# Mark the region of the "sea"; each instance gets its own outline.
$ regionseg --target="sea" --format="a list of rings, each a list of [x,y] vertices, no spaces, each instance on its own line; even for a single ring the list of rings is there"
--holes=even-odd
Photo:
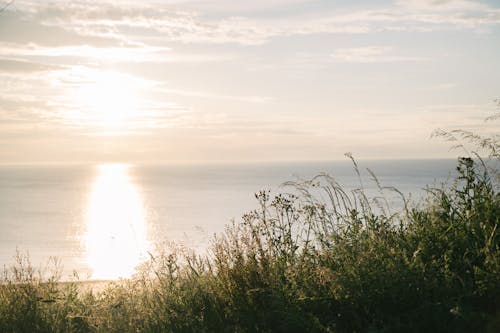
[[[122,164],[70,165],[0,165],[0,265],[8,272],[14,265],[17,257],[28,257],[32,266],[41,272],[53,270],[54,261],[64,281],[77,275],[82,279],[115,279],[130,276],[138,264],[154,255],[156,249],[173,244],[203,252],[209,247],[214,235],[222,233],[229,223],[240,223],[242,215],[259,207],[254,194],[261,190],[268,190],[275,194],[289,190],[282,185],[288,181],[302,181],[323,173],[329,174],[348,191],[362,187],[375,194],[378,186],[368,171],[373,171],[382,186],[394,187],[415,201],[423,200],[428,186],[433,187],[451,181],[455,173],[456,159],[399,160],[375,160],[357,161],[362,179],[357,175],[351,160],[340,161],[260,163],[143,165]],[[394,199],[395,210],[402,204]]]

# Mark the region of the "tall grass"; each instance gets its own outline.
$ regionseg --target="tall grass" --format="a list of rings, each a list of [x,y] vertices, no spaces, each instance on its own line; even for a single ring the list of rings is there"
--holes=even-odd
[[[47,279],[35,273],[27,258],[19,256],[17,264],[5,270],[0,287],[0,332],[424,332],[500,332],[500,196],[498,192],[498,171],[485,163],[498,160],[497,150],[488,159],[458,158],[456,179],[452,184],[438,188],[429,188],[426,202],[418,204],[408,201],[395,189],[382,187],[373,175],[381,195],[369,197],[362,188],[346,192],[331,176],[323,174],[306,181],[287,183],[282,193],[274,196],[264,190],[256,194],[257,209],[244,215],[241,223],[234,223],[214,239],[207,253],[200,255],[180,247],[165,246],[140,267],[133,278],[108,284],[99,290],[84,289],[80,283],[59,283],[57,272]],[[387,191],[401,195],[401,208],[394,210],[384,195]],[[359,167],[353,159],[355,170],[360,176]]]

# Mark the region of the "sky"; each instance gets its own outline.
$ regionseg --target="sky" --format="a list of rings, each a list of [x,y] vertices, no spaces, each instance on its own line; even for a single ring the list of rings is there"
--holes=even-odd
[[[337,160],[350,151],[358,159],[446,158],[457,156],[448,143],[430,136],[433,130],[459,128],[487,134],[499,134],[499,124],[483,120],[499,109],[494,101],[500,96],[500,1],[442,0],[347,1],[343,0],[264,0],[242,1],[227,0],[103,1],[0,1],[0,68],[0,163],[91,163],[116,162],[141,163],[287,161]]]

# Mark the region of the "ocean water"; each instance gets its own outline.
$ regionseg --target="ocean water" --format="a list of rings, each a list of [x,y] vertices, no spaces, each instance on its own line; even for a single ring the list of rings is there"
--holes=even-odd
[[[106,279],[129,276],[136,265],[147,257],[147,253],[160,243],[173,241],[200,250],[206,247],[213,235],[222,231],[231,220],[239,221],[243,214],[257,207],[254,193],[265,188],[275,193],[280,192],[282,183],[291,180],[306,179],[322,172],[330,174],[348,189],[360,188],[359,180],[350,161],[330,162],[197,165],[147,165],[25,166],[0,166],[0,265],[9,267],[17,251],[28,254],[33,265],[43,269],[51,256],[59,258],[63,266],[63,278],[69,277],[76,270],[83,278]],[[426,185],[439,184],[454,175],[456,160],[359,161],[363,176],[363,184],[370,192],[376,188],[365,169],[370,168],[384,186],[394,186],[406,194],[411,193],[414,198],[422,196]]]

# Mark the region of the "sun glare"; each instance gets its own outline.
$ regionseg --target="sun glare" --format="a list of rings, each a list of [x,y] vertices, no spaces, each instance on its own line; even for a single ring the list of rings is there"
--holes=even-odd
[[[83,122],[97,129],[112,130],[117,130],[134,127],[134,124],[141,119],[141,99],[139,95],[141,88],[141,83],[127,75],[116,72],[85,71],[79,75],[81,80],[75,92],[74,100],[76,107],[73,115],[75,119]]]
[[[97,167],[98,173],[90,194],[87,212],[87,232],[84,240],[87,253],[86,261],[92,272],[92,279],[113,279],[130,277],[137,265],[144,260],[148,249],[145,214],[143,204],[137,188],[131,181],[129,174],[129,166],[121,164],[105,164]]]

